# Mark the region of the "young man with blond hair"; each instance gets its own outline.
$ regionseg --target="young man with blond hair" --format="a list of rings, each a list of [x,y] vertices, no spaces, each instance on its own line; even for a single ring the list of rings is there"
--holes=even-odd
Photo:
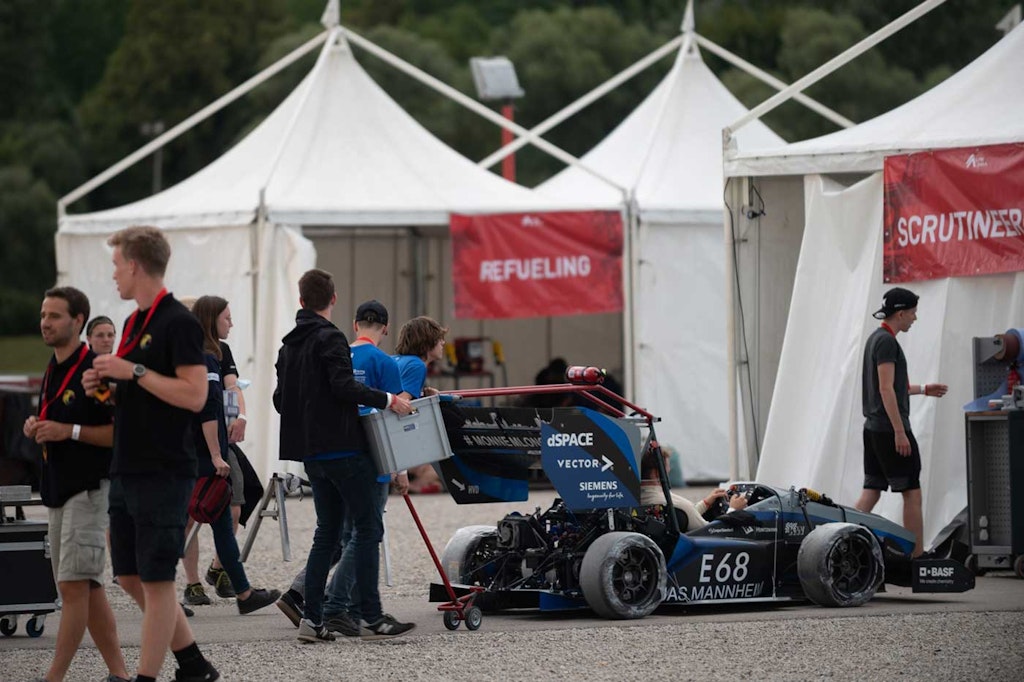
[[[83,382],[88,391],[104,393],[109,385],[115,405],[114,442],[110,497],[111,564],[120,585],[144,611],[137,682],[153,682],[159,673],[169,647],[178,662],[176,682],[211,682],[221,677],[199,650],[185,616],[175,597],[175,570],[184,545],[187,505],[195,482],[197,461],[191,430],[193,415],[201,411],[207,400],[207,373],[203,355],[203,334],[197,319],[164,288],[164,276],[172,249],[161,231],[152,227],[129,227],[114,234],[107,242],[113,249],[114,279],[121,299],[135,301],[139,308],[126,320],[116,353],[97,357]]]

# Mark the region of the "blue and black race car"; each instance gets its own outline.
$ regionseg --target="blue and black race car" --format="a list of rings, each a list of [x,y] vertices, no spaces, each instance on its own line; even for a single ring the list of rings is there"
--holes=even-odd
[[[447,544],[440,562],[458,594],[467,594],[471,587],[484,588],[474,599],[483,610],[522,608],[561,610],[588,607],[602,617],[617,619],[642,618],[664,604],[709,604],[804,600],[831,607],[859,606],[888,584],[912,587],[914,592],[961,592],[974,588],[974,574],[953,559],[911,559],[914,537],[906,529],[882,517],[839,505],[811,489],[780,489],[752,482],[734,484],[729,492],[748,497],[746,509],[723,513],[703,527],[687,531],[673,507],[667,485],[662,484],[666,504],[639,505],[639,463],[643,453],[658,448],[650,414],[618,419],[588,408],[572,407],[512,417],[496,408],[471,408],[446,420],[455,455],[439,466],[457,502],[474,502],[466,493],[474,491],[482,502],[508,498],[508,490],[516,490],[532,446],[538,446],[543,468],[561,496],[546,510],[506,515],[493,526],[461,527]],[[432,584],[431,601],[449,599],[442,584]],[[471,445],[480,433],[487,447],[460,451],[459,443]],[[662,456],[656,456],[662,481],[667,481]],[[479,456],[486,462],[482,467],[473,464]],[[503,458],[518,465],[502,466]]]

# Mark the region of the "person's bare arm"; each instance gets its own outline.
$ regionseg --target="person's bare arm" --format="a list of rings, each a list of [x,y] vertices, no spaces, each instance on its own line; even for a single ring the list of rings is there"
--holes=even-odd
[[[900,415],[894,386],[895,368],[895,363],[886,362],[877,365],[877,373],[879,384],[879,389],[882,402],[895,434],[895,446],[898,453],[902,456],[910,456],[911,450],[909,439],[906,434],[902,419]]]
[[[54,442],[72,439],[74,425],[70,423],[65,423],[48,420],[36,421],[34,438],[37,443]],[[113,444],[113,424],[106,425],[81,425],[78,441],[92,445],[110,448]]]
[[[204,364],[179,366],[175,368],[175,376],[165,376],[150,369],[137,381],[138,385],[161,400],[176,407],[198,413],[203,407],[206,401],[207,368]],[[133,381],[133,362],[111,355],[101,355],[94,360],[94,367],[102,377],[117,381]]]
[[[245,432],[247,424],[246,406],[245,402],[244,393],[238,385],[238,376],[231,374],[223,377],[224,390],[234,391],[238,398],[239,410],[239,417],[229,425],[228,430],[229,443],[237,443],[245,440]]]
[[[218,432],[218,425],[217,421],[209,421],[201,423],[204,439],[211,454],[211,460],[218,476],[225,477],[230,474],[230,466],[224,458],[221,450]]]

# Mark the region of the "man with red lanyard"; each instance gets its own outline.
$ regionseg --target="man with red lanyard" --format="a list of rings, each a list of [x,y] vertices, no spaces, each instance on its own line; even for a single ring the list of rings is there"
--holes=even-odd
[[[170,255],[170,245],[158,228],[130,227],[113,234],[107,244],[113,247],[114,278],[121,299],[137,301],[138,309],[126,320],[116,354],[98,356],[82,381],[88,391],[103,390],[104,383],[113,383],[112,397],[115,403],[114,440],[110,496],[111,560],[120,585],[144,610],[137,682],[155,681],[169,646],[178,662],[176,681],[213,681],[221,677],[199,650],[175,594],[175,570],[184,545],[187,505],[196,478],[197,460],[191,432],[191,420],[204,406],[208,392],[202,330],[197,319],[163,287],[163,278]]]
[[[91,310],[86,294],[70,286],[46,290],[40,316],[40,328],[44,343],[55,350],[42,382],[38,417],[30,416],[24,424],[23,433],[43,446],[40,490],[42,500],[48,511],[51,567],[62,599],[62,612],[53,659],[45,678],[46,682],[61,682],[65,677],[87,627],[109,670],[108,682],[126,681],[128,676],[120,648],[114,615],[106,598],[102,580],[105,563],[105,538],[113,430],[111,409],[85,394],[81,375],[92,366],[95,355],[79,337]]]
[[[868,338],[864,351],[862,400],[865,419],[863,434],[865,479],[862,493],[856,505],[857,510],[871,512],[883,492],[890,488],[903,496],[903,526],[915,534],[916,541],[913,556],[923,553],[923,521],[920,482],[921,464],[920,453],[909,423],[909,395],[943,397],[949,388],[943,383],[913,385],[909,383],[906,358],[896,338],[899,333],[909,331],[917,317],[918,296],[906,289],[897,287],[885,292],[882,308],[872,315],[883,322]]]

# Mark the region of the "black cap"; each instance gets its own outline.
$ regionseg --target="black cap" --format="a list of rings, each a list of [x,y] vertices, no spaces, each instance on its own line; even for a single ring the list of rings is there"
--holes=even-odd
[[[916,294],[904,288],[896,287],[887,291],[883,296],[883,304],[881,308],[872,315],[877,319],[884,319],[901,310],[911,309],[917,307],[919,298]]]
[[[363,303],[358,306],[355,317],[355,322],[359,322],[378,323],[383,325],[387,325],[389,319],[388,312],[384,305],[376,300],[371,300]]]

